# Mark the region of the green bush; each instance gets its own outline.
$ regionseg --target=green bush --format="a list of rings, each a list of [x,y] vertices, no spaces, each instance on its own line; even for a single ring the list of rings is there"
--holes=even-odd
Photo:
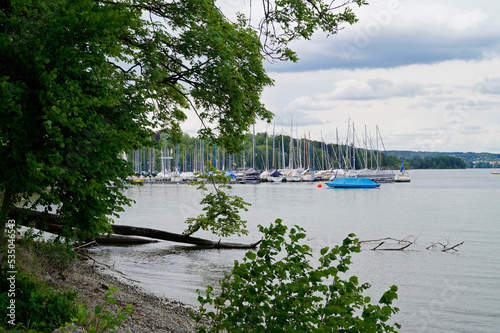
[[[78,326],[84,327],[87,332],[94,333],[115,332],[116,329],[121,326],[122,322],[128,318],[128,314],[132,313],[133,309],[133,305],[127,305],[125,308],[121,307],[117,309],[115,313],[109,309],[109,305],[113,305],[117,302],[113,294],[118,291],[118,288],[111,285],[104,295],[104,305],[97,305],[92,313],[89,311],[86,305],[79,306],[79,311],[77,317],[72,318],[72,322]],[[71,331],[71,329],[66,329],[66,331]]]
[[[351,262],[351,253],[360,251],[360,246],[354,234],[349,235],[340,246],[322,249],[318,267],[311,266],[312,250],[308,245],[298,243],[306,236],[303,229],[297,226],[288,233],[289,243],[285,239],[288,228],[282,224],[280,219],[268,228],[260,227],[260,231],[265,234],[258,251],[247,253],[242,263],[236,261],[231,274],[227,274],[220,282],[221,291],[219,296],[213,297],[213,288],[208,286],[205,297],[200,294],[200,314],[194,317],[199,322],[198,332],[394,332],[401,326],[397,324],[391,325],[386,322],[400,309],[391,306],[393,300],[397,298],[397,286],[392,286],[381,298],[378,305],[370,305],[370,298],[361,294],[370,287],[367,283],[359,285],[357,277],[353,276],[347,279],[341,277],[348,269]],[[207,310],[207,304],[213,311]],[[209,323],[207,327],[200,323]]]
[[[35,233],[31,228],[25,231],[23,237],[16,239],[16,260],[20,267],[23,271],[41,279],[48,273],[51,275],[64,273],[76,260],[77,256],[71,245],[63,242],[58,238],[47,240],[43,239],[40,234]]]
[[[15,303],[15,318],[16,328],[29,329],[35,330],[38,332],[51,332],[65,323],[71,320],[71,318],[77,314],[77,304],[75,300],[77,296],[77,292],[70,291],[58,292],[43,282],[36,279],[30,275],[21,271],[16,274]],[[1,290],[6,292],[0,293],[0,305],[1,327],[9,329],[15,328],[8,323],[7,308],[11,298],[8,292],[10,283],[6,278],[0,279]]]

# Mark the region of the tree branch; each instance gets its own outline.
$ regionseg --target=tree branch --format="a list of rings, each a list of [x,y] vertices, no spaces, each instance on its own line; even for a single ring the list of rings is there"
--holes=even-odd
[[[137,227],[111,224],[112,229],[115,234],[133,236],[138,236],[168,241],[184,243],[205,247],[223,249],[246,249],[255,248],[261,241],[249,244],[234,243],[208,240],[154,229]],[[9,217],[13,219],[25,226],[29,226],[33,223],[36,228],[45,231],[57,234],[61,231],[63,225],[59,222],[61,218],[57,215],[20,208],[14,208],[9,212]],[[107,236],[100,238],[100,244],[107,237]]]

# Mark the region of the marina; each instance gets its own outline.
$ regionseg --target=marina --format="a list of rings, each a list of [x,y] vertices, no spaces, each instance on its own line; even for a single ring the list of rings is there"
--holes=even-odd
[[[323,141],[313,141],[304,133],[303,137],[293,136],[293,127],[290,128],[290,135],[276,137],[274,129],[271,137],[266,133],[248,135],[248,144],[242,143],[243,150],[237,154],[228,154],[215,144],[202,140],[187,139],[182,145],[169,145],[166,138],[159,134],[156,147],[139,149],[124,155],[123,159],[132,165],[135,175],[128,180],[136,182],[183,182],[195,180],[198,174],[208,172],[209,167],[224,172],[232,182],[239,183],[257,184],[261,182],[305,182],[332,181],[342,178],[364,178],[380,183],[398,181],[409,182],[410,178],[403,168],[402,162],[400,172],[394,171],[384,145],[378,126],[376,128],[376,136],[374,140],[368,134],[366,126],[360,140],[354,126],[349,122],[346,140],[341,142],[338,135],[336,144],[328,144]],[[261,146],[256,144],[257,138]]]

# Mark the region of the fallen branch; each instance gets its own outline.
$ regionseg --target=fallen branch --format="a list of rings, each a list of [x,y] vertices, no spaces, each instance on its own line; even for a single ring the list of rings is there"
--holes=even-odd
[[[450,250],[459,251],[455,248],[463,244],[464,242],[463,240],[462,242],[455,245],[451,247],[443,249],[444,250],[440,250],[444,252]]]
[[[359,241],[360,244],[365,243],[379,243],[370,250],[376,251],[374,250],[383,251],[401,251],[406,249],[415,243],[417,238],[414,236],[409,236],[403,239],[397,239],[389,237],[378,239]],[[440,241],[433,243],[426,248],[427,250],[436,248],[436,247],[440,246],[442,247],[441,251],[444,252],[452,250],[454,251],[458,251],[456,248],[463,244],[464,242],[459,243],[449,247],[450,242],[446,239],[446,243],[444,244]],[[396,242],[396,244],[405,244],[400,247],[392,247],[386,248],[381,245],[391,246],[388,241]],[[412,241],[408,239],[414,239]]]
[[[94,239],[94,241],[91,241],[75,247],[74,246],[73,250],[81,249],[88,246],[97,245],[97,243]]]
[[[154,229],[137,227],[111,224],[112,229],[115,234],[130,236],[137,236],[149,238],[145,240],[140,238],[130,239],[121,238],[122,243],[131,244],[137,244],[143,242],[156,242],[153,239],[191,244],[203,247],[223,249],[246,249],[255,248],[261,241],[249,244],[236,243],[208,240]],[[60,217],[57,215],[20,208],[14,208],[9,213],[9,218],[19,221],[25,226],[30,226],[32,223],[38,229],[56,234],[60,234],[63,226],[60,222]],[[115,245],[117,240],[116,235],[106,235],[102,237],[94,239],[100,244],[109,244],[112,238],[115,238]]]
[[[432,249],[438,246],[438,245],[442,246],[441,252],[445,252],[450,250],[459,251],[455,249],[460,245],[464,244],[464,241],[463,241],[452,246],[449,246],[450,243],[448,239],[446,239],[446,244],[441,243],[440,241],[433,243],[426,248],[427,249]]]
[[[385,251],[401,251],[407,248],[413,244],[415,243],[406,239],[406,238],[401,240],[392,238],[391,237],[387,237],[385,238],[373,240],[361,241],[358,243],[369,243],[380,242],[378,245],[371,249],[371,250],[376,251],[374,250]],[[385,244],[387,240],[391,240],[397,242],[397,244],[405,244],[404,246],[396,248],[380,248],[381,246]],[[415,238],[416,237],[410,236],[411,237]]]

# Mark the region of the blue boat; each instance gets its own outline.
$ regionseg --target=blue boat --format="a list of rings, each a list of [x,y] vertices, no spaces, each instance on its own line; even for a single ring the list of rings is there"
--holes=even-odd
[[[378,187],[381,185],[369,179],[365,178],[340,178],[326,183],[327,186],[335,188],[373,188]]]

